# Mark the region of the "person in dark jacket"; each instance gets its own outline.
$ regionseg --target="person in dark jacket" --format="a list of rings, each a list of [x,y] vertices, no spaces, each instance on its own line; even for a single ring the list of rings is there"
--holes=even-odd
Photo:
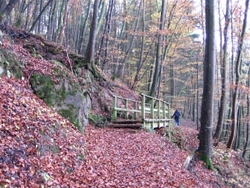
[[[180,124],[180,118],[181,114],[176,108],[176,110],[172,116],[172,118],[174,118],[176,125],[177,126],[181,125]]]

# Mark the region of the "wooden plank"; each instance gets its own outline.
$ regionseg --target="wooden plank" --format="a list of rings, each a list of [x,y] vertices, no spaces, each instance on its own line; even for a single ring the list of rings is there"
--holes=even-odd
[[[141,111],[140,110],[132,109],[127,109],[116,107],[113,109],[117,111],[132,112],[136,112],[140,113]]]
[[[145,122],[167,122],[172,121],[172,119],[144,119]]]
[[[111,124],[107,127],[116,128],[132,128],[137,129],[142,128],[142,125],[140,124],[115,124],[113,123]]]

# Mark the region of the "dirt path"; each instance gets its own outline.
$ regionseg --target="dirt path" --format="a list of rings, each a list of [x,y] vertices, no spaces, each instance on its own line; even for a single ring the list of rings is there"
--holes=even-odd
[[[86,161],[86,170],[85,177],[83,177],[83,187],[117,187],[121,188],[136,187],[140,188],[153,187],[157,188],[174,187],[214,187],[215,177],[212,172],[203,168],[203,165],[197,165],[196,176],[195,173],[191,173],[183,168],[183,164],[188,154],[188,153],[179,149],[169,142],[163,137],[159,135],[140,130],[123,129],[95,128],[88,126],[85,132],[86,144],[87,142],[85,159]],[[203,173],[199,172],[200,169]]]

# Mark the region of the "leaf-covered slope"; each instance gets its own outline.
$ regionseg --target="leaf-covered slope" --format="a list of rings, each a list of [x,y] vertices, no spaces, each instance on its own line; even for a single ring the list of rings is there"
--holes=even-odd
[[[63,118],[51,109],[41,100],[36,97],[28,86],[27,82],[14,79],[5,78],[0,78],[0,152],[0,186],[8,185],[8,187],[37,187],[53,185],[65,185],[70,184],[74,185],[75,181],[69,177],[76,173],[78,169],[82,167],[84,154],[84,141],[82,136],[76,128],[67,120]]]
[[[88,112],[90,105],[90,101],[88,95],[85,95],[85,90],[80,81],[75,75],[72,70],[68,69],[63,63],[66,63],[63,61],[59,62],[60,59],[66,58],[65,52],[61,48],[61,53],[58,52],[56,59],[46,59],[38,53],[44,54],[48,53],[46,46],[49,42],[41,41],[41,37],[35,35],[29,34],[24,31],[8,29],[10,35],[4,34],[0,37],[1,44],[0,45],[0,70],[3,69],[3,71],[0,71],[0,76],[6,75],[24,79],[27,79],[30,83],[35,94],[56,111],[64,117],[70,120],[70,122],[77,126],[82,133],[85,125],[86,126],[88,122]],[[23,36],[25,35],[24,41],[30,45],[34,45],[45,51],[37,51],[36,48],[34,53],[25,49],[22,42],[20,42],[17,37]],[[20,34],[14,37],[15,43],[11,42],[12,34],[16,32]],[[57,48],[54,42],[52,46],[50,43],[50,48],[56,50]],[[15,42],[19,41],[19,43]]]

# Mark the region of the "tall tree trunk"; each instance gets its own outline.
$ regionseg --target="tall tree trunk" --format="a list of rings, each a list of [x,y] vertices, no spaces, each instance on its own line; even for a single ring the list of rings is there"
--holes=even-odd
[[[94,60],[95,52],[96,34],[97,30],[98,16],[98,8],[100,1],[101,0],[95,0],[94,3],[94,7],[92,20],[91,25],[89,38],[88,45],[85,55],[86,62],[90,65],[89,67],[92,72],[95,75],[93,76],[99,77],[99,74],[97,73],[95,64]]]
[[[45,6],[43,8],[40,13],[36,18],[33,23],[30,29],[29,28],[29,32],[33,31],[34,28],[36,24],[37,23],[44,12],[49,5],[49,4],[53,2],[53,0],[49,0]]]
[[[41,33],[41,29],[42,25],[41,24],[41,17],[39,17],[38,22],[38,24],[37,29],[38,33]],[[42,11],[43,1],[44,0],[40,0],[39,11],[40,13]]]
[[[86,37],[84,37],[87,26],[87,24],[91,8],[90,9],[91,5],[91,0],[89,0],[87,7],[86,15],[81,28],[79,36],[80,38],[79,37],[78,48],[78,52],[79,54],[83,54],[84,48],[83,50],[84,38]],[[83,18],[82,19],[83,21]]]
[[[132,84],[131,89],[134,89],[136,86],[139,80],[140,80],[139,75],[139,74],[144,62],[143,59],[144,52],[145,46],[145,4],[144,0],[142,0],[142,28],[141,46],[140,51],[140,56],[136,66],[136,71],[134,79]]]
[[[250,124],[249,122],[250,114],[250,97],[248,93],[247,96],[247,110],[246,114],[247,120],[246,127],[247,125],[246,132],[246,138],[245,143],[243,147],[243,151],[242,156],[244,159],[247,151],[247,149],[249,145],[249,136],[250,132],[249,128]],[[247,86],[249,89],[250,85],[250,77],[248,77]],[[248,71],[248,76],[250,72],[250,68]]]
[[[49,14],[49,19],[47,27],[47,39],[48,39],[52,41],[53,41],[53,37],[54,29],[55,29],[54,22],[56,15],[56,3],[57,5],[56,1],[53,1],[53,3],[51,3]]]
[[[69,0],[65,0],[64,3],[65,4],[61,6],[64,6],[64,11],[62,20],[63,20],[62,24],[60,25],[61,29],[60,27],[60,33],[59,31],[57,42],[62,44],[63,40],[63,38],[65,30],[67,18],[68,12],[68,4]]]
[[[221,74],[222,82],[221,98],[220,100],[219,115],[216,130],[215,135],[214,133],[214,138],[218,140],[216,141],[219,141],[221,134],[223,126],[223,122],[224,118],[226,103],[227,99],[226,94],[228,90],[227,86],[228,74],[227,76],[228,64],[227,58],[228,48],[228,29],[230,21],[229,12],[229,0],[227,0],[226,3],[225,25],[224,28],[223,35],[224,33],[224,42],[223,47],[222,67],[221,71],[222,75]]]
[[[238,114],[237,118],[238,116],[237,123],[237,139],[234,150],[236,150],[240,148],[241,146],[242,130],[243,124],[242,119],[244,115],[243,114],[243,106],[239,106],[238,110]]]
[[[0,12],[0,22],[5,18],[3,17],[8,17],[15,6],[18,2],[20,0],[10,0],[8,4],[7,4],[3,10],[3,11]],[[6,4],[6,1],[3,1],[1,2],[3,6]]]
[[[215,19],[214,8],[214,0],[206,0],[205,6],[206,30],[206,43],[205,47],[204,68],[204,75],[203,94],[201,112],[201,126],[199,134],[200,141],[198,151],[200,152],[202,160],[206,162],[208,168],[212,168],[211,158],[212,154],[212,137],[214,110],[214,100],[213,96],[214,94],[214,90],[215,82],[214,84],[215,72],[215,22],[214,17]]]
[[[160,74],[161,70],[162,56],[162,42],[164,38],[163,33],[165,23],[166,15],[167,4],[166,0],[162,0],[162,5],[160,23],[158,35],[158,38],[156,52],[156,57],[154,71],[152,83],[149,94],[150,96],[154,96],[156,92],[157,88],[158,87],[161,75]]]
[[[124,73],[126,65],[127,65],[127,62],[129,58],[133,48],[135,39],[135,35],[132,35],[132,36],[129,43],[128,42],[128,46],[126,48],[125,58],[123,60],[121,64],[122,64],[121,75],[122,80],[124,81],[124,79],[125,73]],[[139,15],[141,11],[142,1],[140,1],[140,3],[138,13],[137,19],[135,23],[134,29],[133,31],[134,33],[137,32],[139,21],[140,17],[139,19]]]
[[[101,55],[103,59],[103,62],[101,64],[102,70],[104,71],[106,64],[107,63],[109,58],[108,55],[109,40],[111,28],[112,28],[112,17],[114,5],[114,0],[110,0],[108,10],[106,16],[106,22],[104,28],[103,35],[101,39],[99,50],[98,61]],[[103,47],[104,46],[106,47]]]
[[[232,125],[231,132],[227,145],[228,148],[232,148],[235,141],[237,129],[237,121],[238,102],[239,88],[241,73],[242,52],[243,44],[246,30],[248,13],[249,4],[249,0],[246,0],[245,4],[245,8],[244,17],[241,35],[238,42],[239,42],[239,46],[237,52],[236,64],[235,69],[236,78],[235,79],[235,87],[233,92],[232,111],[231,120],[232,122],[231,127]]]
[[[0,0],[0,13],[3,13],[5,8],[7,4],[6,0]]]

